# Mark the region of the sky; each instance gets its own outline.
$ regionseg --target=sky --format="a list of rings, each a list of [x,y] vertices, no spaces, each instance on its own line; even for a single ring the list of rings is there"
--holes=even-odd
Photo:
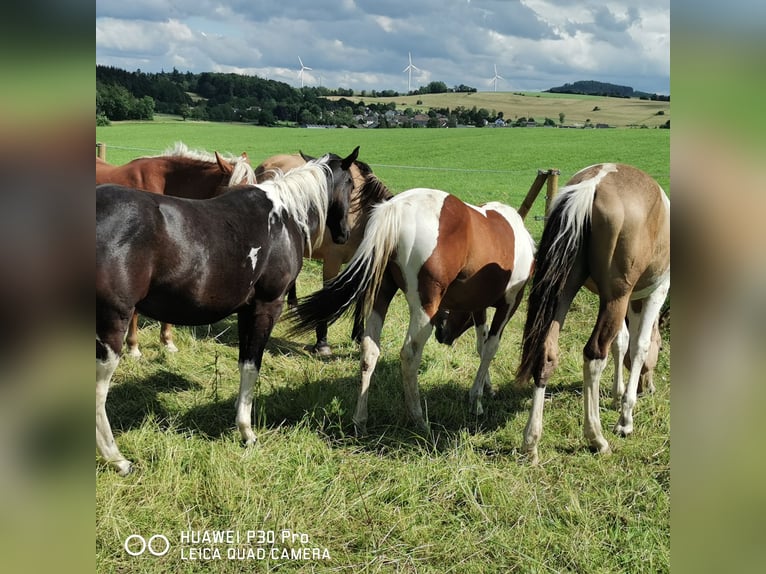
[[[644,92],[670,94],[670,0],[614,1],[548,0],[194,0],[96,0],[96,63],[130,71],[233,72],[282,81],[297,87],[301,85],[404,92],[438,80],[451,87],[464,84],[485,92],[495,89],[494,74],[498,91],[539,91],[580,80],[594,80],[629,86]],[[407,73],[410,55],[414,69]]]

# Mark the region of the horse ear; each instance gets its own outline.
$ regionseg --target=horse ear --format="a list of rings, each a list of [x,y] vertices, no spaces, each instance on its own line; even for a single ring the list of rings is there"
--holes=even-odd
[[[359,146],[356,146],[349,156],[348,156],[342,160],[341,164],[342,170],[348,170],[353,163],[357,159],[359,150]]]
[[[228,174],[232,173],[233,169],[232,165],[227,161],[215,150],[215,155],[216,161],[219,167],[223,173]]]
[[[249,158],[246,152],[244,151],[243,151],[240,156],[244,162],[249,162]]]
[[[305,162],[308,162],[313,160],[316,159],[316,158],[309,156],[305,154],[301,151],[299,149],[299,153]]]

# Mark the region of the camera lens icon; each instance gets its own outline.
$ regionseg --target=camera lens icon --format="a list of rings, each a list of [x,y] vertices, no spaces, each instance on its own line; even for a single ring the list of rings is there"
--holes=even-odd
[[[164,535],[158,534],[151,536],[148,541],[142,535],[132,534],[125,539],[124,544],[124,548],[127,553],[132,556],[137,556],[142,555],[146,551],[155,556],[163,556],[169,551],[170,545],[168,538]],[[164,547],[161,543],[164,542]]]

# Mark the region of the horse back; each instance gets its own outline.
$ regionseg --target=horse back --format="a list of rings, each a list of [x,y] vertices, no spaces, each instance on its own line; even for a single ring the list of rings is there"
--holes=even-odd
[[[516,233],[508,219],[497,210],[471,206],[449,194],[445,199],[440,213],[437,244],[432,254],[424,263],[420,273],[421,281],[428,280],[447,287],[442,300],[442,307],[452,309],[474,310],[492,306],[505,296],[516,264]],[[525,264],[527,268],[523,275],[526,280],[531,262],[531,251]]]

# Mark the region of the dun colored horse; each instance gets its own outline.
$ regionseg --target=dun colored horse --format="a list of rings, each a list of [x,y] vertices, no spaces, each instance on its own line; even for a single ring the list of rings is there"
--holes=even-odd
[[[310,253],[306,252],[304,256],[323,261],[323,280],[326,282],[338,275],[342,266],[350,260],[362,241],[367,222],[374,207],[380,203],[388,200],[393,196],[386,186],[374,175],[369,165],[357,160],[350,166],[354,183],[349,214],[349,225],[351,229],[349,240],[344,244],[340,245],[332,241],[331,237],[326,233],[320,245]],[[256,181],[264,181],[276,174],[304,164],[312,158],[301,153],[275,155],[265,160],[255,168]],[[313,351],[320,356],[329,356],[333,353],[327,341],[327,323],[321,323],[316,326],[316,343],[313,347]],[[361,319],[357,314],[351,338],[357,339],[361,336],[362,328]],[[292,286],[288,294],[288,305],[293,306],[297,303],[296,288]]]
[[[238,157],[223,156],[217,152],[213,154],[200,150],[191,150],[181,142],[177,142],[174,147],[168,149],[162,155],[137,158],[123,165],[115,166],[96,157],[96,184],[111,183],[161,194],[192,199],[208,199],[221,193],[230,185],[255,183],[255,175],[245,153]],[[138,314],[133,315],[126,338],[129,356],[140,357],[141,353],[138,346]],[[160,334],[161,343],[170,353],[178,350],[172,339],[171,324],[162,323]]]
[[[352,180],[348,169],[358,153],[358,147],[345,160],[331,154],[256,186],[235,186],[226,193],[208,200],[192,200],[160,195],[109,184],[96,187],[96,441],[99,454],[122,475],[129,473],[132,465],[117,448],[104,407],[111,379],[119,360],[124,334],[134,310],[159,320],[188,325],[210,324],[236,312],[238,321],[240,387],[236,410],[236,423],[247,445],[256,441],[251,424],[254,385],[258,377],[265,346],[284,306],[284,295],[302,267],[304,248],[313,242],[317,244],[328,227],[335,241],[346,242],[349,232],[347,219]]]
[[[404,292],[410,312],[409,326],[400,354],[405,400],[409,416],[423,430],[427,429],[420,404],[417,374],[424,346],[434,326],[442,323],[446,313],[471,314],[486,321],[485,308],[494,306],[496,310],[490,329],[483,322],[476,325],[480,363],[470,395],[480,412],[482,392],[491,390],[488,368],[498,348],[503,329],[519,304],[533,264],[534,244],[518,213],[510,207],[494,202],[478,207],[470,205],[443,191],[419,188],[407,191],[376,207],[369,221],[360,247],[344,271],[321,290],[302,300],[289,314],[295,332],[306,332],[321,322],[334,322],[358,299],[366,325],[361,344],[361,384],[354,419],[358,434],[366,433],[368,388],[380,353],[380,334],[390,302],[399,289]]]
[[[592,449],[602,453],[611,450],[602,432],[599,411],[599,382],[611,348],[614,352],[616,373],[613,396],[621,411],[614,432],[627,437],[633,430],[633,410],[636,400],[640,375],[650,353],[656,353],[659,336],[655,331],[661,307],[667,295],[670,281],[670,235],[669,200],[659,185],[648,175],[633,166],[605,163],[591,166],[580,171],[561,189],[553,205],[540,242],[525,326],[522,358],[517,379],[523,383],[533,377],[536,385],[531,412],[524,434],[524,447],[533,462],[538,461],[538,444],[541,437],[545,387],[558,363],[558,338],[573,298],[583,285],[599,295],[599,312],[591,335],[584,348],[584,434]],[[631,367],[627,388],[622,387],[622,358],[629,344]]]

